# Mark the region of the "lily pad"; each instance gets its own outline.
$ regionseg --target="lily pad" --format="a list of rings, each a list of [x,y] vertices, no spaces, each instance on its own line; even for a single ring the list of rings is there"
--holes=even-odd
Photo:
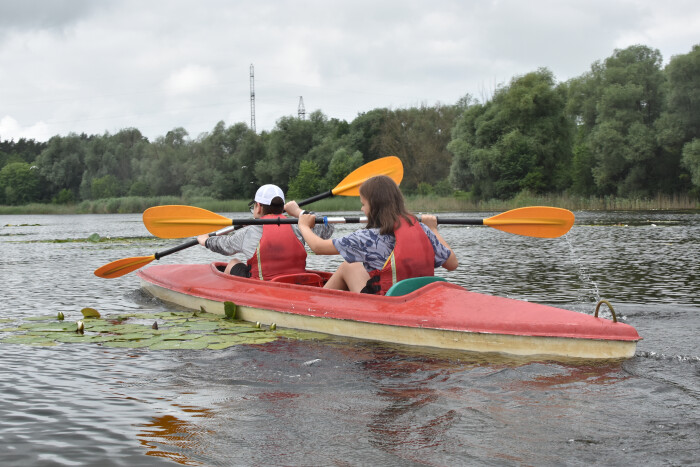
[[[152,344],[144,341],[109,341],[101,345],[114,348],[146,348]]]
[[[55,316],[40,316],[25,319],[14,328],[6,328],[1,331],[14,333],[0,339],[0,343],[10,343],[32,345],[49,345],[77,343],[119,348],[149,348],[153,350],[166,350],[170,349],[191,350],[211,349],[218,350],[241,344],[263,344],[280,338],[301,339],[309,338],[314,339],[323,338],[322,334],[291,330],[282,330],[274,331],[258,328],[252,323],[221,318],[221,316],[203,311],[194,312],[172,312],[123,314],[115,317],[101,317],[97,311],[90,308],[81,310],[85,318],[91,318],[84,321],[84,334],[76,333],[76,322],[57,321]],[[159,324],[159,329],[152,329],[152,323],[155,318]],[[6,320],[11,323],[18,320]]]
[[[93,336],[86,335],[77,333],[71,333],[73,334],[68,334],[56,337],[55,340],[62,343],[84,343],[93,342],[93,337]],[[94,336],[95,338],[99,336]]]
[[[92,308],[85,308],[81,309],[81,311],[82,315],[83,313],[84,318],[99,318],[101,317],[100,313],[96,310]]]
[[[192,322],[186,327],[189,329],[195,331],[213,331],[219,328],[219,323],[214,322],[198,321],[196,322]]]
[[[18,330],[30,330],[36,332],[46,332],[69,331],[75,331],[76,327],[75,323],[53,322],[41,322],[37,323],[25,323],[18,326]]]
[[[210,344],[206,340],[200,339],[196,339],[194,340],[183,341],[179,340],[168,340],[160,342],[150,346],[151,349],[156,350],[168,350],[183,349],[200,350],[205,348]]]
[[[46,338],[45,336],[27,335],[13,335],[0,339],[1,342],[11,344],[18,344],[41,345],[55,345],[54,341]]]

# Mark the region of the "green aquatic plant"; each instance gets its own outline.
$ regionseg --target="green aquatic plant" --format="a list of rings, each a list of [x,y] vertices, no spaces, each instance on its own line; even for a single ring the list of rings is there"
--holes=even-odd
[[[97,234],[93,234],[86,238],[76,238],[54,239],[32,240],[25,241],[19,243],[86,243],[84,242],[93,243],[132,243],[155,242],[160,241],[160,239],[153,237],[102,237]],[[17,236],[16,234],[11,236]]]
[[[231,320],[235,319],[235,316],[237,307],[234,302],[226,301],[224,304],[225,315],[227,319],[231,319]]]
[[[84,318],[99,318],[101,317],[100,313],[96,310],[92,308],[87,307],[82,309],[81,310],[81,314],[82,312]]]
[[[257,323],[253,324],[228,318],[224,319],[218,315],[201,311],[189,312],[135,313],[102,317],[95,309],[83,308],[83,318],[77,322],[58,320],[56,315],[26,318],[14,327],[0,329],[0,343],[45,346],[80,343],[102,345],[108,347],[133,348],[148,348],[152,350],[162,350],[181,349],[200,350],[204,349],[219,350],[242,344],[264,344],[281,338],[302,340],[324,338],[325,335],[311,332],[291,330],[278,330],[274,324],[267,329]],[[16,323],[16,320],[2,320],[1,323]]]

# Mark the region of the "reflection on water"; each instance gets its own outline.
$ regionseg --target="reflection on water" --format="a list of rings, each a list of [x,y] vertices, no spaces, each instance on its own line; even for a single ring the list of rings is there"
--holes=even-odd
[[[443,226],[439,228],[461,259],[456,273],[438,273],[474,291],[546,303],[592,314],[598,297],[612,300],[616,312],[643,335],[635,358],[622,362],[553,362],[395,346],[342,338],[304,342],[280,340],[271,344],[235,347],[224,351],[157,351],[102,348],[96,345],[60,345],[52,349],[0,344],[0,433],[2,465],[58,464],[63,465],[462,465],[477,464],[534,465],[571,464],[575,465],[696,464],[700,430],[700,352],[697,338],[700,321],[700,214],[658,213],[577,213],[577,224],[564,239],[531,239],[490,229]],[[67,320],[79,320],[81,307],[94,307],[104,315],[132,312],[163,312],[170,307],[140,292],[138,279],[132,274],[111,281],[94,277],[93,269],[120,258],[149,255],[181,243],[177,240],[151,240],[138,215],[80,216],[4,216],[0,223],[0,279],[4,285],[0,319],[16,319],[63,312]],[[205,263],[221,258],[197,246],[162,259],[160,263]],[[309,255],[309,267],[332,270],[340,263],[338,258]],[[53,239],[85,239],[93,233],[126,241],[53,243]],[[356,227],[339,225],[337,236]]]
[[[153,417],[149,423],[136,425],[144,429],[136,435],[147,450],[145,454],[149,456],[168,459],[183,465],[202,465],[202,463],[193,460],[186,453],[194,453],[203,454],[198,448],[198,438],[208,433],[199,433],[197,425],[179,418],[171,414]],[[193,407],[180,407],[183,412],[196,417],[212,417],[211,410]],[[178,407],[175,403],[173,407]]]

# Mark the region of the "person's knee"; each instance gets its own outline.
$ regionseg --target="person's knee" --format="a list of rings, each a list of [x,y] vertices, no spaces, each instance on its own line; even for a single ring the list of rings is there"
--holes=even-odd
[[[346,261],[345,261],[339,266],[338,270],[349,271],[354,271],[362,269],[364,269],[362,263],[356,262],[350,263]]]
[[[226,274],[230,274],[231,270],[236,264],[240,264],[243,263],[239,260],[237,259],[234,259],[230,260],[225,269],[224,273]]]
[[[230,271],[230,275],[249,278],[251,275],[251,267],[245,263],[239,262],[232,266]]]

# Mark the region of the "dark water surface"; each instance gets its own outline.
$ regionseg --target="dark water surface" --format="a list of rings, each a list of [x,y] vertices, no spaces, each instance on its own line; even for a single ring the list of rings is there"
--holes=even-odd
[[[511,235],[486,227],[441,227],[441,231],[459,255],[459,271],[440,274],[474,291],[524,299],[592,314],[599,298],[609,299],[624,322],[635,326],[642,337],[635,358],[622,362],[556,362],[410,348],[342,338],[314,341],[279,340],[273,343],[214,350],[166,351],[106,348],[95,344],[63,344],[51,348],[0,343],[0,465],[340,465],[699,465],[700,454],[700,214],[656,212],[630,213],[577,212],[576,225],[565,238],[546,240]],[[0,319],[13,319],[64,312],[67,320],[78,320],[81,307],[94,307],[104,315],[140,311],[161,311],[173,309],[141,292],[135,273],[111,281],[93,276],[95,268],[119,258],[151,255],[183,241],[152,239],[138,215],[0,216],[0,281],[2,288]],[[160,263],[207,262],[223,258],[198,246],[160,259]],[[332,270],[339,259],[310,256],[310,267]],[[84,240],[92,233],[125,240],[94,244]],[[458,216],[484,218],[496,213],[475,213]],[[355,227],[339,226],[336,236]]]

